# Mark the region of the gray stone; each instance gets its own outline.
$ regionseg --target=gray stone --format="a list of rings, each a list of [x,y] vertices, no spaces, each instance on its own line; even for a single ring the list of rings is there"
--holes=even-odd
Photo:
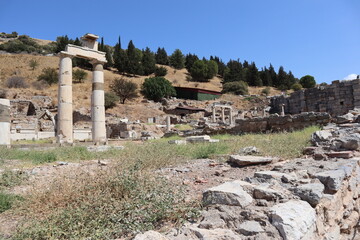
[[[201,135],[203,136],[192,136],[186,137],[186,141],[189,142],[193,143],[198,142],[207,142],[211,139],[210,136],[206,135]]]
[[[245,191],[243,189],[240,182],[238,181],[234,181],[232,182],[227,182],[221,185],[211,188],[207,190],[203,193],[203,201],[204,205],[217,204],[229,205],[236,206],[245,207],[249,205],[253,200],[253,198]]]
[[[325,188],[323,184],[319,183],[310,183],[308,184],[301,185],[299,186],[291,189],[294,193],[294,194],[298,196],[303,200],[308,202],[311,206],[315,207],[320,201],[323,195],[324,188]]]
[[[255,186],[253,194],[255,199],[264,199],[269,201],[273,201],[279,199],[286,199],[286,195],[283,192],[272,189],[267,186]]]
[[[230,155],[229,162],[233,163],[239,166],[244,166],[251,165],[262,164],[271,163],[273,160],[274,159],[270,157],[252,156],[248,156],[234,155]]]
[[[180,145],[184,145],[188,142],[185,140],[171,140],[167,142],[170,144]]]
[[[341,143],[340,146],[341,149],[350,150],[358,150],[360,146],[360,135],[359,133],[355,133],[344,137],[338,138],[337,141],[339,141]]]
[[[306,237],[309,239],[315,239],[314,229],[315,231],[316,211],[311,207],[309,203],[299,200],[291,200],[285,203],[281,203],[274,206],[270,209],[270,213],[271,223],[277,228],[284,240],[300,240]]]
[[[337,116],[336,118],[336,122],[339,124],[345,123],[349,123],[353,121],[354,119],[354,115],[350,113],[348,113],[346,114],[341,116]]]
[[[170,239],[166,237],[159,233],[155,231],[149,230],[151,231],[144,232],[146,233],[136,235],[134,239],[135,240],[168,240]]]
[[[325,186],[325,190],[328,192],[333,193],[337,191],[341,188],[342,182],[346,175],[345,171],[342,169],[338,170],[333,170],[317,173],[316,172],[315,177],[319,179]]]
[[[257,221],[246,221],[239,226],[238,231],[243,234],[247,236],[250,236],[255,235],[259,233],[264,232],[264,230],[261,226]]]

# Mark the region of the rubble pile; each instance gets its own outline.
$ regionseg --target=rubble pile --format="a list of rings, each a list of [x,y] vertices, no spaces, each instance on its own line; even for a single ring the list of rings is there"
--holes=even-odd
[[[349,122],[336,125],[332,124],[327,125],[324,129],[313,134],[312,139],[314,146],[304,150],[309,154],[310,149],[314,153],[321,150],[326,157],[319,159],[312,155],[301,158],[281,162],[276,159],[255,156],[233,155],[229,156],[229,161],[233,167],[243,167],[245,172],[248,165],[269,164],[269,170],[256,172],[250,177],[225,182],[204,191],[202,200],[204,208],[198,221],[194,223],[188,223],[179,228],[174,229],[162,234],[152,231],[136,235],[135,240],[152,239],[175,240],[185,239],[194,240],[205,239],[203,240],[228,239],[234,240],[242,239],[353,239],[359,229],[360,197],[360,158],[356,157],[360,144],[359,124],[354,116]],[[337,153],[352,152],[351,156],[331,153]]]

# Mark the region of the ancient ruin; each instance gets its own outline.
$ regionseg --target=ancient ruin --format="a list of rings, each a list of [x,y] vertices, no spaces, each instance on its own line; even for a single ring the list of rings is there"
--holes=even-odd
[[[92,139],[94,143],[106,142],[105,112],[104,101],[104,79],[103,66],[106,62],[105,53],[98,51],[98,44],[97,42],[98,36],[93,34],[86,34],[81,39],[83,47],[69,44],[66,46],[66,50],[60,53],[59,89],[58,92],[58,108],[57,131],[57,142],[73,143],[73,110],[72,103],[73,105],[72,92],[72,58],[75,57],[83,58],[89,60],[93,67],[93,78],[92,85],[91,106],[92,130]]]
[[[10,144],[10,102],[8,99],[4,99],[0,98],[0,145],[5,145],[9,146]]]

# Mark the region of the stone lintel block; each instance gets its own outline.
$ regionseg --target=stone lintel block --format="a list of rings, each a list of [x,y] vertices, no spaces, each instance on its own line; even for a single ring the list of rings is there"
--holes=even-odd
[[[325,154],[330,158],[341,158],[348,159],[353,157],[354,156],[352,151],[343,151],[339,152],[335,152],[327,153]]]

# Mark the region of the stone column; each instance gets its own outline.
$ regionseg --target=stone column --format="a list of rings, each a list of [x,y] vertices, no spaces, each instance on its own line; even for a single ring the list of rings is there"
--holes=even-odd
[[[281,104],[281,116],[285,116],[284,105],[285,104]]]
[[[230,126],[233,126],[234,125],[232,108],[229,108],[229,120]]]
[[[170,132],[171,128],[171,123],[170,119],[171,121],[170,116],[167,116],[166,119],[166,131],[169,132]]]
[[[225,108],[223,107],[221,107],[221,114],[222,122],[225,123]]]
[[[10,101],[7,99],[0,99],[0,145],[3,145],[10,146],[10,140],[11,142],[10,133],[11,135],[10,128]]]
[[[72,95],[72,55],[70,55],[65,52],[60,52],[60,58],[58,90],[58,107],[57,130],[57,141],[60,143],[64,142],[69,143],[73,143],[73,118]]]
[[[94,143],[105,143],[107,139],[106,138],[105,112],[104,102],[104,83],[103,62],[96,61],[92,61],[93,67],[92,95],[91,100],[91,105],[92,127],[92,139]]]
[[[212,110],[212,122],[216,123],[216,110],[215,105]]]

